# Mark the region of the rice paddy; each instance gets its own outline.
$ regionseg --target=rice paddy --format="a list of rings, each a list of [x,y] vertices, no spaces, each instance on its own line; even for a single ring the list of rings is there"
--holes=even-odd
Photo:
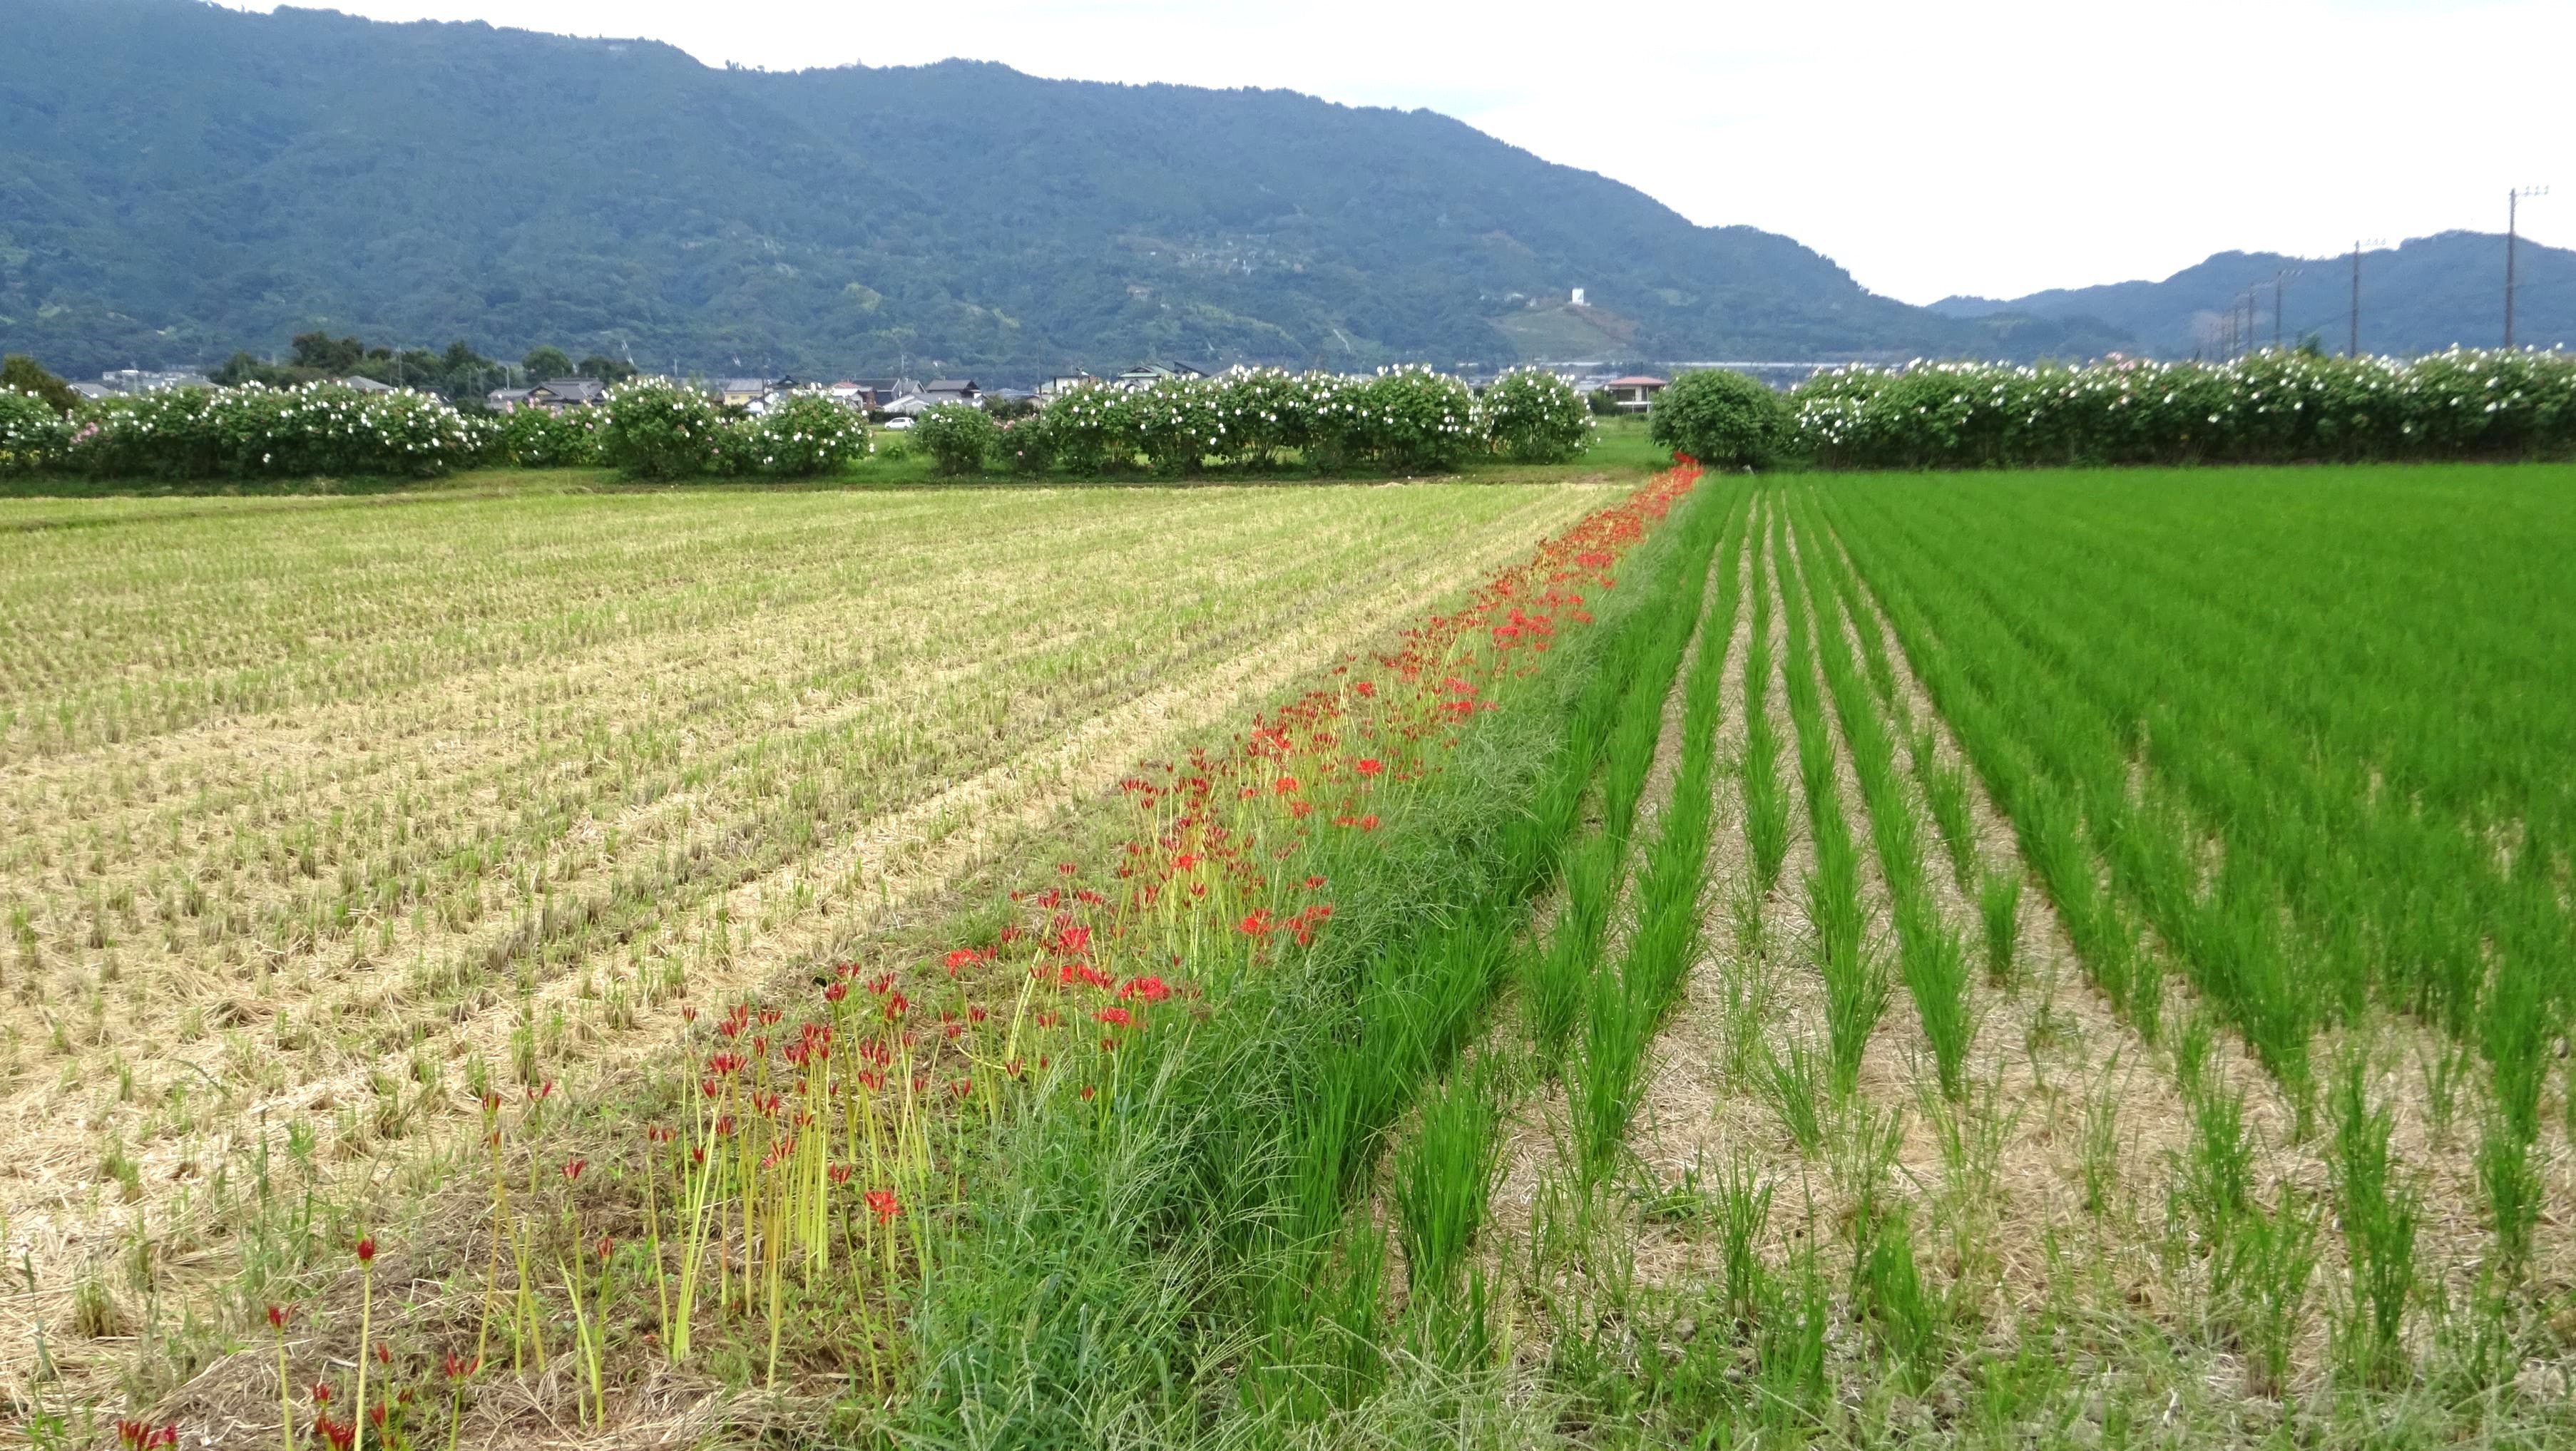
[[[1555,485],[50,504],[1,541],[0,786],[9,805],[6,1249],[27,1280],[2,1377],[31,1440],[104,1440],[118,1415],[218,1444],[647,1444],[2546,1447],[2576,1442],[2576,1070],[2569,1067],[2576,722],[2576,470],[2531,466],[1658,478],[1643,489]]]

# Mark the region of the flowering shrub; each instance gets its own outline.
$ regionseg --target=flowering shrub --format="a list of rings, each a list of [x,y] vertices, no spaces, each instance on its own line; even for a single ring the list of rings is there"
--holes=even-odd
[[[997,428],[983,411],[963,403],[940,404],[919,415],[912,431],[914,442],[932,456],[942,474],[952,475],[970,474],[980,469],[995,440]]]
[[[188,388],[99,400],[76,414],[60,457],[64,466],[90,475],[180,478],[381,475],[433,476],[480,461],[492,435],[491,424],[466,418],[437,398],[408,390],[369,394],[338,384],[319,383],[281,390],[254,385],[227,389]]]
[[[1059,458],[1070,471],[1081,476],[1095,476],[1132,466],[1137,449],[1133,413],[1128,392],[1113,385],[1095,382],[1072,389],[1040,412]]]
[[[1053,467],[1062,444],[1059,434],[1060,421],[1048,410],[1037,410],[1000,425],[997,450],[1007,465],[1015,472],[1032,475],[1045,473]]]
[[[1342,395],[1342,405],[1333,416],[1342,424],[1346,452],[1396,472],[1454,469],[1470,450],[1481,446],[1484,438],[1475,397],[1462,381],[1422,366],[1408,365],[1389,369]]]
[[[557,412],[523,406],[499,417],[490,450],[492,461],[527,468],[595,466],[601,462],[600,427],[605,415],[597,408],[570,408]]]
[[[0,476],[32,472],[49,464],[63,444],[68,432],[60,415],[38,395],[14,388],[0,387]]]
[[[1727,369],[1705,369],[1681,373],[1654,399],[1649,418],[1649,433],[1655,443],[1692,457],[1709,466],[1730,469],[1762,467],[1776,460],[1790,434],[1791,412],[1777,392],[1750,377]]]
[[[713,400],[699,390],[663,379],[642,379],[609,389],[601,405],[607,414],[600,438],[602,460],[637,478],[668,480],[689,477],[721,467],[727,458],[720,432],[726,427]]]
[[[802,389],[774,402],[765,414],[726,426],[723,433],[732,472],[769,477],[809,477],[837,471],[850,461],[863,457],[867,448],[865,428],[858,414],[819,389]]]
[[[1552,373],[1533,368],[1508,371],[1486,390],[1481,400],[1487,435],[1496,451],[1522,462],[1564,462],[1581,453],[1589,445],[1593,426],[1590,408],[1572,386]]]
[[[1168,476],[1200,473],[1208,456],[1229,454],[1233,442],[1225,421],[1227,382],[1204,378],[1169,378],[1156,381],[1129,396],[1128,414],[1137,445],[1155,472]]]
[[[2558,352],[2456,350],[2408,361],[2376,357],[2350,359],[2274,349],[2218,365],[2115,358],[2085,366],[1917,363],[1902,369],[1845,368],[1819,375],[1790,394],[1796,445],[1825,466],[1896,468],[2549,456],[2576,452],[2576,357]]]

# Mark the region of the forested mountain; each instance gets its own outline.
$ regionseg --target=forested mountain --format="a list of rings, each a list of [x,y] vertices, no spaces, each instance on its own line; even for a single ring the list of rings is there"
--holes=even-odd
[[[2083,352],[2122,341],[2090,323],[1942,316],[1868,293],[1833,263],[1787,238],[1746,227],[1700,228],[1630,187],[1539,159],[1438,114],[1338,106],[1291,93],[1043,81],[989,63],[778,73],[710,69],[661,43],[581,40],[470,24],[385,24],[303,9],[256,16],[185,0],[9,0],[0,30],[0,343],[68,371],[210,362],[239,347],[272,354],[308,328],[411,347],[463,338],[499,357],[542,343],[692,370],[975,369],[1002,375],[1147,358],[1364,366],[1406,357],[1448,365],[1531,357],[1633,359]]]
[[[2226,312],[2251,290],[2254,340],[2267,345],[2274,335],[2276,276],[2281,337],[2286,344],[2309,335],[2338,352],[2351,340],[2353,273],[2351,257],[2300,258],[2268,253],[2224,252],[2158,282],[2140,281],[2040,292],[2009,301],[1957,296],[1932,304],[1935,311],[1968,320],[2011,314],[2061,321],[2088,319],[2134,337],[2142,350],[2165,357],[2217,356]],[[2360,257],[2359,342],[2363,351],[2410,355],[2458,345],[2491,346],[2501,343],[2506,241],[2504,235],[2454,231],[2365,252]],[[2524,242],[2518,247],[2516,341],[2529,346],[2576,345],[2576,252]]]

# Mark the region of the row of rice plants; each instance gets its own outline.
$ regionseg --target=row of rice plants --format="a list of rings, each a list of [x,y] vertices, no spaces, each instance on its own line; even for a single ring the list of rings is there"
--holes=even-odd
[[[1697,953],[1705,907],[1708,855],[1714,832],[1716,750],[1723,678],[1740,603],[1742,557],[1750,498],[1730,512],[1717,545],[1716,598],[1703,617],[1696,589],[1667,639],[1676,665],[1694,624],[1698,632],[1683,685],[1679,748],[1669,796],[1636,876],[1631,928],[1619,961],[1596,963],[1587,988],[1582,1055],[1567,1085],[1578,1163],[1587,1182],[1599,1183],[1614,1167],[1643,1086],[1650,1040],[1674,1005]]]
[[[1811,558],[1825,547],[1819,541],[1799,552],[1804,601],[1791,606],[1812,610],[1821,663],[1870,822],[1897,940],[1898,974],[1907,987],[1934,1055],[1941,1091],[1955,1099],[1963,1092],[1966,1057],[1973,1031],[1966,1000],[1968,964],[1958,932],[1946,921],[1931,892],[1914,805],[1894,760],[1894,745],[1874,700],[1853,661],[1838,598],[1827,586],[1825,568]],[[1802,529],[1801,537],[1815,542],[1820,537]]]
[[[1803,889],[1825,995],[1827,1038],[1827,1081],[1836,1102],[1847,1100],[1854,1094],[1866,1045],[1888,1005],[1889,991],[1884,962],[1866,936],[1867,913],[1862,899],[1860,853],[1843,807],[1836,767],[1837,751],[1818,686],[1813,625],[1792,587],[1793,570],[1786,513],[1774,507],[1769,516],[1771,579],[1756,586],[1778,591],[1785,627],[1784,689],[1793,722],[1802,794],[1805,798],[1814,862]]]
[[[2317,910],[2349,896],[2283,887],[2283,865],[2335,855],[2324,843],[2285,846],[2302,829],[2313,833],[2331,816],[2300,819],[2295,803],[2319,794],[2299,765],[2316,754],[2283,738],[2286,722],[2265,718],[2266,692],[2251,680],[2170,674],[2155,657],[2197,658],[2193,619],[2169,599],[2182,585],[2149,569],[2071,592],[2073,578],[2101,579],[2100,563],[2034,548],[2025,555],[2051,563],[1971,567],[1970,527],[1936,507],[1895,516],[1880,505],[1845,531],[1901,630],[1917,599],[1938,612],[1938,638],[1908,642],[1915,655],[1955,653],[2028,742],[2079,812],[2115,886],[2292,1093],[2304,1116],[2312,1103],[2311,1041],[2321,1028],[2353,1011],[2365,985],[2347,974],[2363,955],[2331,945],[2352,927]],[[2528,1156],[2537,1128],[2541,1051],[2556,1009],[2533,964],[2536,943],[2563,939],[2563,917],[2538,903],[2495,917],[2496,966],[2478,1014],[2499,1110],[2479,1151],[2491,1222],[2507,1269],[2526,1256],[2539,1193]],[[2141,688],[2155,692],[2156,709],[2126,716],[2112,703]],[[2193,844],[2206,832],[2220,844],[2216,865],[2206,864]],[[2472,880],[2454,882],[2475,900],[2498,900]],[[2150,768],[2134,790],[2132,760]],[[2122,630],[2144,619],[2162,630]],[[1964,728],[1976,713],[1951,711]],[[2347,975],[2330,975],[2339,955]]]

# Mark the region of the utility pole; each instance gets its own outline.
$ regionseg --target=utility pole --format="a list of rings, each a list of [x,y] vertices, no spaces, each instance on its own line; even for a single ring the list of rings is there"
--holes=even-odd
[[[2516,278],[2516,257],[2518,234],[2518,202],[2521,198],[2543,196],[2548,193],[2548,187],[2513,187],[2508,194],[2508,240],[2506,266],[2503,346],[2508,349],[2514,347],[2514,325]]]

